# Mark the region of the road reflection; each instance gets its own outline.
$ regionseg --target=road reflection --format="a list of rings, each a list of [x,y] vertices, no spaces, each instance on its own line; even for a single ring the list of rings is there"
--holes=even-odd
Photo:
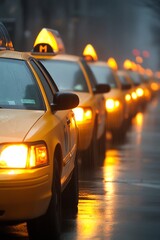
[[[91,239],[96,237],[96,239],[101,239],[102,235],[104,235],[109,239],[112,234],[114,226],[116,223],[115,214],[116,216],[116,210],[117,206],[116,205],[118,200],[115,193],[116,189],[116,183],[120,173],[116,170],[121,161],[121,155],[119,150],[113,149],[108,149],[106,152],[106,156],[103,162],[103,165],[96,169],[95,170],[81,169],[80,182],[80,189],[81,189],[80,193],[78,213],[77,220],[77,233],[79,237],[78,239]]]
[[[142,141],[142,131],[144,118],[144,114],[141,112],[139,112],[135,117],[132,122],[134,129],[135,127],[136,135],[136,145],[140,145]]]
[[[80,192],[79,203],[77,219],[77,229],[78,239],[91,239],[98,236],[102,229],[102,220],[104,207],[103,198],[105,193],[103,188],[102,173],[100,172],[98,173],[93,170],[83,169],[81,169],[80,180]]]
[[[109,239],[111,238],[109,238],[112,234],[115,223],[116,205],[115,182],[117,178],[116,165],[119,165],[120,163],[120,158],[119,151],[114,149],[113,149],[106,151],[106,157],[104,161],[103,172],[104,183],[105,197],[106,206],[105,211],[105,218],[107,223],[105,226],[105,231],[107,234]]]
[[[78,215],[73,217],[66,215],[63,223],[62,240],[88,240],[93,239],[97,240],[102,239],[109,240],[116,239],[126,239],[133,235],[130,239],[146,240],[149,239],[160,239],[158,223],[159,219],[159,191],[160,187],[159,162],[159,150],[160,128],[159,122],[160,118],[160,104],[157,108],[158,101],[154,100],[148,107],[148,111],[140,112],[134,118],[130,129],[126,134],[125,140],[123,139],[117,143],[113,143],[111,138],[107,139],[107,146],[105,159],[99,163],[99,165],[91,169],[80,165],[79,174],[80,195],[79,196]],[[25,225],[20,225],[17,227],[13,227],[6,230],[4,228],[0,229],[0,240],[19,239],[27,240],[28,236]],[[151,238],[147,233],[151,233],[159,238]],[[149,231],[145,224],[153,228],[155,231]],[[143,238],[138,238],[139,234],[143,234]],[[158,115],[155,119],[155,113]]]

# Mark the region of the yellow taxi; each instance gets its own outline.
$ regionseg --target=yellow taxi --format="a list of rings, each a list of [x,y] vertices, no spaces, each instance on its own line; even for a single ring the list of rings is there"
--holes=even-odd
[[[0,82],[0,197],[0,222],[10,223],[14,224],[22,222],[27,222],[29,239],[57,239],[60,233],[61,221],[61,200],[66,201],[70,210],[76,212],[78,204],[78,168],[77,160],[78,130],[72,108],[76,107],[79,103],[79,99],[77,95],[72,93],[59,91],[53,80],[42,64],[41,64],[29,54],[5,49],[9,49],[4,38],[0,40],[0,71],[1,75]],[[0,29],[0,37],[3,35]]]
[[[109,85],[103,84],[97,84],[96,80],[91,70],[85,60],[81,57],[73,55],[67,54],[66,55],[64,47],[62,47],[62,42],[57,41],[57,38],[60,39],[58,32],[52,29],[43,28],[38,35],[35,41],[32,53],[32,55],[38,59],[43,64],[50,74],[56,83],[59,88],[64,91],[70,91],[75,93],[79,96],[80,102],[77,108],[73,109],[78,127],[79,131],[79,142],[78,148],[81,154],[82,164],[93,166],[98,162],[98,158],[100,158],[99,153],[104,156],[105,152],[106,134],[106,123],[105,100],[103,96],[103,92],[108,92],[110,89]],[[59,47],[60,51],[58,52]]]
[[[147,68],[146,70],[145,68],[145,71],[143,75],[144,81],[145,82],[147,86],[151,96],[149,100],[154,98],[159,93],[160,87],[158,80],[158,74],[159,76],[158,72],[156,72],[154,73],[151,69]]]
[[[125,95],[125,99],[127,111],[128,118],[127,118],[129,121],[130,122],[135,115],[136,115],[138,106],[137,95],[135,90],[133,81],[132,80],[126,70],[122,69],[117,71],[117,74],[122,84],[122,89]]]
[[[151,98],[151,94],[149,89],[146,83],[146,79],[145,81],[143,74],[140,73],[135,71],[130,71],[128,72],[134,83],[136,87],[136,92],[138,97],[139,107],[139,111],[144,110],[148,102]]]
[[[140,111],[144,110],[148,102],[150,101],[151,97],[151,92],[149,88],[149,86],[144,76],[144,72],[141,66],[136,64],[128,59],[127,58],[124,62],[124,68],[125,68],[127,72],[134,84],[135,90],[137,95],[138,107],[138,111]]]
[[[83,54],[84,58],[89,61],[88,62],[88,63],[97,79],[97,82],[101,83],[105,83],[110,85],[111,89],[109,92],[104,94],[105,98],[105,102],[106,110],[107,114],[106,119],[107,130],[111,132],[114,139],[120,138],[122,136],[124,128],[125,112],[125,102],[124,95],[122,91],[121,83],[117,75],[116,70],[114,70],[104,61],[102,61],[98,60],[98,57],[94,48],[91,44],[88,44],[84,49]]]

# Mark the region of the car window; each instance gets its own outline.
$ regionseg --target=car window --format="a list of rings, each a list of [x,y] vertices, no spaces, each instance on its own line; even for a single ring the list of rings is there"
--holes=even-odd
[[[86,62],[86,61],[82,59],[81,62],[87,74],[90,81],[90,83],[92,87],[93,90],[96,86],[97,82],[97,81],[93,72],[90,67]]]
[[[116,80],[112,71],[112,70],[106,67],[104,67],[98,66],[93,64],[92,66],[92,64],[90,65],[92,70],[95,75],[98,82],[99,83],[109,84],[111,88],[116,88],[118,87],[117,84]]]
[[[127,84],[128,83],[126,77],[123,75],[119,73],[117,73],[120,81],[122,84]]]
[[[140,75],[136,72],[134,72],[130,71],[129,73],[135,85],[140,85],[141,83],[141,79]]]
[[[84,92],[88,92],[88,87],[85,78],[81,69],[78,63],[69,61],[55,60],[41,60],[41,61],[50,74],[52,78],[53,78],[57,85],[60,90],[75,91]]]
[[[27,109],[32,110],[30,109],[39,110],[43,110],[44,108],[42,97],[38,86],[26,62],[22,60],[10,59],[0,58],[0,108],[24,109]]]
[[[38,61],[38,65],[37,66],[37,62],[35,62],[32,58],[31,63],[36,71],[37,74],[41,80],[41,82],[45,90],[45,91],[49,104],[52,104],[53,103],[53,99],[54,93],[58,91],[58,89],[56,85],[55,84],[55,83],[51,77],[42,64]],[[44,76],[44,72],[45,74],[47,76]],[[40,67],[39,65],[40,63]],[[51,87],[50,85],[51,83]]]

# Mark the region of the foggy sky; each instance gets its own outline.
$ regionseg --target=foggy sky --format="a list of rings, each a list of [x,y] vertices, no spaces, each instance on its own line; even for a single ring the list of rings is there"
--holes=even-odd
[[[150,9],[149,9],[144,6],[139,4],[139,1],[133,0],[122,0],[100,1],[98,5],[94,0],[90,1],[90,8],[86,9],[88,15],[79,21],[81,22],[77,26],[79,30],[78,32],[77,41],[80,40],[81,44],[77,44],[75,51],[79,55],[81,52],[82,46],[83,45],[89,42],[93,44],[98,52],[99,58],[103,60],[107,60],[111,56],[116,58],[120,66],[122,66],[124,60],[127,58],[134,60],[135,58],[132,53],[133,48],[139,49],[141,54],[145,50],[149,51],[151,57],[144,59],[144,67],[155,69],[159,68],[158,64],[157,47],[154,43],[154,38],[152,28],[152,24],[154,24],[154,18],[153,14]],[[85,36],[86,37],[82,38],[82,31]]]

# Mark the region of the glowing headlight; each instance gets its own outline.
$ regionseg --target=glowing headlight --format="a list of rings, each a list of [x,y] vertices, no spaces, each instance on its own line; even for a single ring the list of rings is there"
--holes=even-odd
[[[150,91],[146,88],[144,92],[145,97],[148,99],[150,99],[151,95]]]
[[[136,95],[140,97],[144,95],[144,90],[141,88],[137,88],[136,93],[138,94]]]
[[[135,99],[133,100],[137,99],[137,95],[136,92],[132,92],[131,97],[132,95],[132,99]]]
[[[155,91],[159,90],[159,87],[157,83],[153,82],[152,84],[151,82],[151,88],[154,92]]]
[[[106,102],[106,109],[109,111],[113,111],[119,107],[120,105],[120,104],[119,100],[109,99],[107,99]]]
[[[130,94],[126,94],[125,96],[125,100],[128,102],[131,101],[131,95]]]
[[[83,122],[86,121],[84,122],[88,121],[89,123],[92,118],[92,110],[90,108],[86,108],[78,107],[76,108],[74,108],[73,111],[75,115],[75,118],[77,122]]]
[[[27,168],[38,167],[44,165],[48,163],[47,149],[45,145],[43,144],[41,144],[29,146],[25,144],[7,144],[9,145],[4,145],[1,147],[0,148],[0,168]]]

